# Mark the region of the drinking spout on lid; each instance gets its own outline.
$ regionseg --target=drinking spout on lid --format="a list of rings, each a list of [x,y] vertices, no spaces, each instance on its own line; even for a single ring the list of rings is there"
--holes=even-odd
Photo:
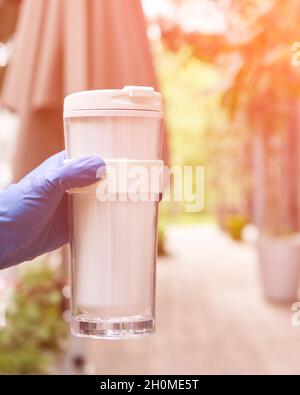
[[[131,97],[153,97],[155,92],[153,87],[139,86],[126,86],[124,87],[123,88],[123,92],[124,91]]]

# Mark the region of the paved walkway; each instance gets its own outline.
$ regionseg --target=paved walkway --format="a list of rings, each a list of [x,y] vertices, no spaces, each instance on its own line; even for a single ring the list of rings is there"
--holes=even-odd
[[[261,295],[256,268],[256,255],[252,247],[231,241],[214,226],[174,227],[169,230],[167,246],[171,256],[159,260],[157,280],[158,287],[157,298],[157,333],[142,340],[124,341],[88,341],[88,350],[91,372],[99,374],[144,374],[255,373],[300,373],[300,328],[292,327],[290,306],[276,306],[266,303]]]

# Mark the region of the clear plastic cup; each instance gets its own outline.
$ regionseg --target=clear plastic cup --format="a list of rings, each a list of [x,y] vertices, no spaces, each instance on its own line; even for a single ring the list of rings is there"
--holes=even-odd
[[[115,174],[118,181],[130,178],[120,169],[127,165],[127,170],[135,167],[144,168],[149,182],[152,168],[162,168],[162,110],[161,95],[150,88],[138,87],[126,87],[120,90],[80,92],[66,97],[64,109],[66,151],[68,159],[73,159],[87,155],[99,155],[104,159],[109,171],[104,181],[94,185],[69,191],[70,197],[71,259],[71,330],[74,335],[109,339],[136,337],[151,333],[155,330],[155,282],[157,246],[157,224],[158,204],[162,191],[161,172],[154,172],[159,179],[154,185],[147,184],[147,190],[131,190],[129,182],[124,190],[124,183],[117,182],[112,186]]]

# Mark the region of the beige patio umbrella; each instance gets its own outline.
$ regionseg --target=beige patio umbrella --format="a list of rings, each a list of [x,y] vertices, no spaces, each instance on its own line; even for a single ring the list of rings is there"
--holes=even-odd
[[[21,118],[21,127],[14,165],[14,179],[18,179],[47,157],[63,148],[62,108],[64,96],[76,91],[90,89],[120,88],[125,85],[149,85],[158,88],[146,32],[146,25],[141,5],[139,0],[24,0],[17,27],[14,54],[5,79],[2,92],[2,104],[19,113]]]

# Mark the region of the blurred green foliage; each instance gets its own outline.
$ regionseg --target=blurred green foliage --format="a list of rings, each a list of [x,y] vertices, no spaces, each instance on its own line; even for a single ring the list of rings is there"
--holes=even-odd
[[[188,45],[182,46],[175,52],[169,49],[160,42],[156,42],[154,48],[155,60],[161,88],[164,97],[165,115],[170,147],[170,164],[182,166],[187,165],[203,165],[205,172],[205,187],[204,210],[198,213],[186,213],[185,208],[186,202],[163,202],[160,206],[160,221],[165,229],[168,223],[184,224],[205,223],[215,221],[215,213],[220,206],[224,210],[240,209],[241,201],[247,204],[245,196],[249,186],[249,174],[244,170],[248,167],[247,157],[244,152],[248,134],[247,128],[233,127],[229,121],[228,116],[222,105],[222,96],[227,83],[222,78],[222,72],[212,65],[208,64],[193,56],[191,49]]]
[[[156,44],[155,56],[160,85],[164,97],[165,111],[165,119],[169,135],[171,156],[171,164],[178,165],[184,165],[205,164],[207,161],[207,147],[204,137],[207,130],[215,126],[222,116],[218,109],[220,100],[218,92],[211,91],[214,86],[218,83],[219,77],[213,67],[205,65],[198,60],[191,57],[188,47],[184,47],[177,53],[172,52],[166,48],[160,43]]]
[[[37,374],[48,373],[52,365],[57,352],[61,350],[62,343],[67,333],[67,326],[62,318],[62,314],[64,307],[64,299],[62,293],[62,282],[60,278],[61,272],[50,268],[46,263],[30,265],[19,272],[16,287],[10,304],[7,313],[7,326],[0,329],[0,374]]]
[[[182,166],[187,165],[200,165],[205,167],[205,205],[204,210],[198,213],[185,213],[185,202],[163,203],[165,207],[160,214],[171,222],[200,222],[203,218],[206,222],[209,215],[212,220],[211,212],[215,204],[217,193],[214,183],[215,173],[215,160],[212,156],[213,146],[217,134],[223,129],[226,122],[226,114],[221,108],[220,77],[215,68],[202,62],[191,56],[188,46],[181,48],[177,53],[168,49],[160,42],[156,42],[154,48],[155,62],[159,79],[160,87],[164,97],[165,116],[170,148],[170,165]]]

